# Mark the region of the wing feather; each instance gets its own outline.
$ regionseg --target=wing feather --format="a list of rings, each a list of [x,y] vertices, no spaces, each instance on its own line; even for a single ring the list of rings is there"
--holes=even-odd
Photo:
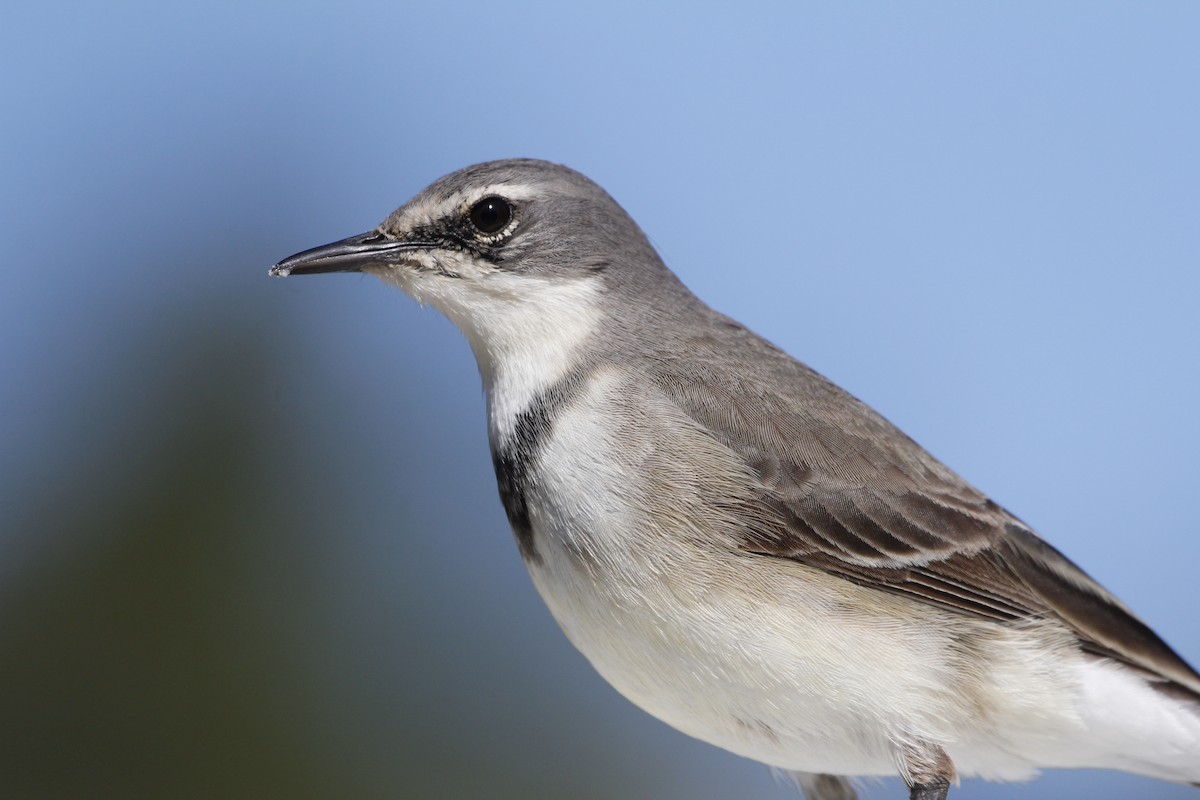
[[[795,560],[867,586],[958,613],[1006,625],[1037,618],[1056,620],[1073,632],[1083,650],[1117,660],[1139,670],[1165,688],[1200,701],[1200,675],[1111,594],[1011,514],[984,496],[868,407],[797,362],[791,362],[794,395],[782,398],[745,377],[729,382],[673,375],[660,386],[680,408],[719,441],[740,455],[760,484],[739,543],[744,550],[766,556]]]

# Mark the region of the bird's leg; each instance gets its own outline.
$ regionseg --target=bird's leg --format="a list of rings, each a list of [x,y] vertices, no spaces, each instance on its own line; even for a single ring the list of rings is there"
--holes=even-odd
[[[910,790],[910,800],[946,800],[950,783],[949,779],[940,779],[932,782],[913,785]]]
[[[956,779],[956,772],[953,763],[942,748],[930,742],[919,742],[904,744],[899,753],[903,778],[910,789],[910,800],[946,800],[950,784]]]

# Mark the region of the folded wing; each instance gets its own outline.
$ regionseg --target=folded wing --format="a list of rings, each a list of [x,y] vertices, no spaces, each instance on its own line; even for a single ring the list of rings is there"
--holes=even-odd
[[[750,526],[740,534],[740,547],[756,554],[799,561],[859,584],[1004,625],[1033,618],[1057,619],[1076,635],[1083,650],[1117,660],[1144,673],[1159,689],[1200,702],[1200,676],[1150,629],[1111,594],[1021,522],[957,476],[875,412],[814,373],[801,372],[796,394],[783,399],[750,380],[671,377],[661,385],[681,409],[742,458],[759,480]]]

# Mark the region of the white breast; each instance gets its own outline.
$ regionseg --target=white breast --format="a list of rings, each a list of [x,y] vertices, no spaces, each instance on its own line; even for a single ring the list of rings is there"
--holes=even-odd
[[[808,618],[794,614],[821,592],[796,580],[792,588],[796,596],[767,598],[768,588],[744,580],[731,556],[715,557],[719,536],[691,526],[687,495],[704,504],[680,455],[629,424],[628,404],[646,399],[612,373],[597,375],[558,420],[541,456],[529,501],[540,560],[529,565],[533,581],[569,638],[616,689],[645,710],[688,734],[749,757],[786,768],[804,769],[815,759],[825,772],[843,767],[852,774],[891,774],[895,768],[883,728],[875,719],[837,720],[835,738],[829,737],[842,703],[823,686],[815,668],[832,656],[796,658],[815,629],[830,625],[818,602]],[[641,415],[660,414],[655,422],[674,432],[675,447],[685,447],[689,435],[667,405],[642,403]],[[650,498],[637,477],[648,472],[680,491]],[[651,531],[646,511],[653,504],[671,520]],[[719,458],[716,446],[700,458]]]

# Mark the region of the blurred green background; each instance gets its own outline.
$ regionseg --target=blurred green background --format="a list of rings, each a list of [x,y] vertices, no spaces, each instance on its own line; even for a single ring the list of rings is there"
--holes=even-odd
[[[674,268],[698,293],[844,384],[1037,528],[1143,614],[1188,659],[1200,660],[1192,571],[1200,552],[1194,513],[1200,370],[1196,221],[1200,124],[1195,97],[1200,12],[1194,4],[742,4],[736,6],[350,3],[7,3],[0,11],[0,684],[0,798],[789,798],[762,767],[685,738],[645,715],[610,690],[561,636],[528,581],[496,499],[476,373],[468,349],[447,321],[361,275],[271,281],[266,267],[289,253],[367,229],[434,178],[471,162],[520,154],[563,161],[593,176],[636,216]],[[1110,773],[1056,773],[1017,787],[968,782],[953,798],[1194,797],[1195,791]],[[865,786],[867,798],[903,796],[895,780]]]

